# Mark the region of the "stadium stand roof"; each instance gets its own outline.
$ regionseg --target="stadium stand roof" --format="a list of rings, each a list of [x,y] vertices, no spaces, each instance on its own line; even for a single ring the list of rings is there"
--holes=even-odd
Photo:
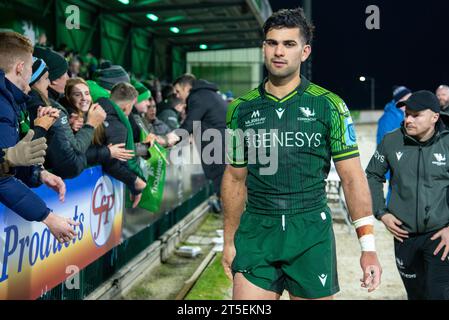
[[[86,0],[90,3],[101,8],[103,13],[118,16],[130,22],[133,26],[149,30],[157,38],[167,39],[172,45],[181,47],[186,51],[198,50],[200,44],[207,44],[209,49],[220,49],[250,47],[260,46],[262,38],[261,25],[271,13],[271,8],[267,0],[133,0],[129,0],[129,4],[124,4],[120,1],[102,0]],[[179,29],[178,34],[170,31],[173,26]],[[153,17],[154,21],[147,17],[150,13]]]

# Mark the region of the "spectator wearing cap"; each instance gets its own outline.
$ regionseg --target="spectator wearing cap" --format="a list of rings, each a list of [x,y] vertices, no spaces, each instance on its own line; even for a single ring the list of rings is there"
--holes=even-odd
[[[45,62],[41,59],[34,57],[33,58],[32,75],[29,83],[30,87],[32,86],[36,83],[44,76],[45,81],[49,81],[49,77],[48,68]]]
[[[35,131],[34,139],[41,137],[45,137],[50,126],[54,124],[55,120],[59,117],[60,113],[57,109],[49,107],[52,105],[48,99],[48,93],[47,89],[49,84],[49,80],[48,75],[49,75],[48,68],[43,60],[33,57],[32,75],[29,83],[31,90],[29,94],[30,98],[26,104],[30,104],[33,99],[40,99],[43,103],[36,107],[38,108],[42,107],[49,108],[54,111],[54,121],[50,122],[43,122],[33,116],[34,122],[33,120],[34,133]],[[27,115],[29,118],[29,113],[27,110]],[[36,108],[36,115],[38,111]]]
[[[436,95],[439,100],[441,109],[441,111],[448,113],[449,111],[449,86],[443,84],[439,86],[436,91]]]
[[[49,78],[50,82],[48,90],[49,99],[50,98],[58,102],[62,98],[64,94],[64,90],[66,83],[69,78],[67,71],[68,71],[68,66],[67,62],[63,56],[53,50],[49,48],[45,48],[36,46],[34,50],[34,56],[41,59],[45,61],[49,71]]]
[[[406,100],[411,95],[411,91],[407,87],[403,86],[397,86],[393,88],[393,99],[387,103],[384,109],[384,113],[378,121],[377,137],[376,140],[378,145],[385,134],[391,131],[400,127],[401,123],[404,119],[404,108],[400,109],[396,108],[396,103],[402,101]]]
[[[48,87],[50,83],[49,76],[48,68],[45,62],[41,59],[33,57],[33,64],[32,69],[33,71],[31,79],[29,84],[31,88],[31,90],[29,94],[32,99],[36,95],[38,95],[42,101],[42,106],[50,106],[51,104],[48,97]]]
[[[366,170],[367,177],[371,192],[374,215],[382,221],[394,237],[395,256],[399,272],[410,300],[448,300],[449,276],[449,263],[447,258],[449,250],[449,215],[447,194],[449,183],[449,130],[440,119],[446,115],[440,115],[440,104],[436,96],[430,91],[422,90],[413,93],[408,99],[397,103],[398,108],[405,107],[405,118],[400,128],[386,134],[380,143]],[[386,206],[383,191],[384,175],[389,169],[391,173],[392,196]]]
[[[69,121],[70,118],[67,109],[50,96],[52,74],[54,78],[59,76],[58,81],[62,81],[64,77],[59,74],[66,74],[66,64],[60,63],[60,55],[52,50],[46,48],[38,50],[39,54],[52,64],[45,62],[48,68],[48,79],[47,81],[45,73],[39,77],[38,73],[44,70],[39,58],[34,62],[36,71],[36,75],[33,79],[39,79],[32,84],[32,90],[30,94],[31,99],[27,103],[27,108],[32,121],[37,117],[39,108],[43,106],[51,106],[55,108],[59,111],[59,116],[55,123],[48,130],[47,138],[48,148],[46,157],[45,166],[64,179],[77,177],[87,166],[87,162],[86,153],[92,141],[95,128],[101,124],[107,116],[101,107],[95,109],[88,113],[86,122],[79,130],[76,135],[72,131]],[[58,89],[61,82],[57,82],[54,87]],[[52,72],[52,66],[57,70],[56,73]],[[65,78],[64,87],[66,82]]]

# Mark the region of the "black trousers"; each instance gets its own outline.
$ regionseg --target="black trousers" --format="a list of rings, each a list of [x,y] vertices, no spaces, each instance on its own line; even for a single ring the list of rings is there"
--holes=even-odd
[[[214,192],[217,196],[219,199],[221,195],[221,184],[223,176],[224,175],[220,175],[212,179],[213,183]]]
[[[411,236],[402,243],[394,238],[394,243],[397,268],[404,284],[409,300],[449,300],[449,260],[447,257],[444,262],[440,260],[444,250],[444,246],[435,257],[433,253],[440,242],[441,238],[432,241],[430,239],[437,231],[429,233]]]
[[[214,192],[219,198],[221,195],[221,183],[224,173],[226,166],[225,164],[206,164],[202,163],[202,167],[204,172],[207,179],[212,180],[213,184]]]

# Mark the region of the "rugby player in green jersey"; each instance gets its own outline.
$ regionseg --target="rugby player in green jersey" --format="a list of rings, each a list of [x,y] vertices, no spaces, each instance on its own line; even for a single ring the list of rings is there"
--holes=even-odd
[[[300,65],[310,56],[313,27],[306,19],[302,8],[281,10],[275,13],[265,22],[263,50],[268,76],[260,86],[234,101],[228,108],[227,118],[230,146],[227,153],[228,163],[222,182],[222,197],[224,212],[224,246],[222,263],[226,273],[233,281],[233,299],[278,299],[284,290],[288,291],[291,299],[329,299],[339,291],[334,234],[332,227],[332,217],[326,201],[325,180],[329,171],[332,157],[341,180],[350,215],[355,226],[362,250],[360,262],[363,273],[360,285],[370,292],[376,289],[380,283],[381,269],[375,250],[371,199],[366,178],[361,166],[352,120],[345,104],[337,95],[312,83],[300,75]]]

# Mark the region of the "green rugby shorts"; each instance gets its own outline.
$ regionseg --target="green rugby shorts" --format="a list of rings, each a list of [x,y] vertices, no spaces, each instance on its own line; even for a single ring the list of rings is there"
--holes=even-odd
[[[305,298],[320,298],[333,295],[339,291],[335,242],[331,212],[327,206],[321,209],[308,212],[287,215],[275,214],[255,214],[245,211],[241,217],[240,224],[234,238],[236,253],[232,266],[233,273],[242,273],[245,278],[258,287],[281,294],[285,290],[295,296]]]

